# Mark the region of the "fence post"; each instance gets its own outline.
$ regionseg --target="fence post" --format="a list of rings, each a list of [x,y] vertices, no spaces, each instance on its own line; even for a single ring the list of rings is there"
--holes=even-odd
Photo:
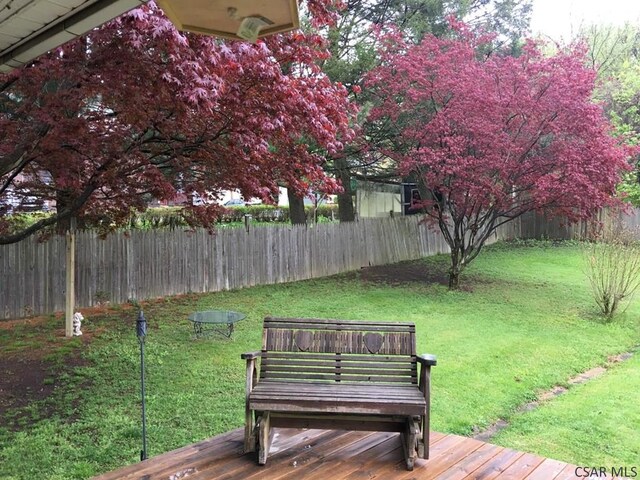
[[[66,269],[65,273],[66,277],[65,306],[65,337],[73,337],[73,318],[75,307],[75,218],[70,218],[70,227],[66,234]]]

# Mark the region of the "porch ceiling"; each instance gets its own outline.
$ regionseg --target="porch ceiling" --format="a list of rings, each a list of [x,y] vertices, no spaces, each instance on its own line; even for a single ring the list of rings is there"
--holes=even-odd
[[[0,72],[6,72],[25,64],[40,55],[84,33],[147,1],[148,0],[0,0]]]

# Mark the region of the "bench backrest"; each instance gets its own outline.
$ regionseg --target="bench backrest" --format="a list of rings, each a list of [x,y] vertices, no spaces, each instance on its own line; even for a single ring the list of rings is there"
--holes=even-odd
[[[326,383],[330,382],[392,384],[417,384],[415,325],[410,323],[379,322],[267,317],[264,321],[262,353],[260,372],[260,381],[313,382]]]

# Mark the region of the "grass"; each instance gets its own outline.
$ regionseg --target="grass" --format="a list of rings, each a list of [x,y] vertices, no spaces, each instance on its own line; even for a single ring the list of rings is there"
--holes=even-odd
[[[605,375],[585,384],[579,385],[564,395],[532,412],[514,417],[511,426],[497,435],[491,442],[522,450],[535,452],[543,456],[552,456],[557,459],[572,462],[579,460],[580,465],[617,467],[625,466],[640,469],[640,411],[638,407],[640,400],[640,356],[635,355],[631,360],[616,366]]]
[[[580,251],[573,246],[538,243],[517,246],[499,245],[485,250],[469,269],[463,281],[472,291],[449,292],[443,285],[419,283],[392,285],[363,282],[359,273],[325,279],[217,293],[168,298],[144,305],[150,327],[147,342],[147,398],[149,454],[155,455],[243,425],[244,366],[238,355],[260,347],[262,318],[266,315],[411,321],[417,324],[419,351],[437,354],[439,362],[433,373],[432,429],[466,435],[503,418],[515,423],[498,438],[502,444],[575,463],[594,462],[628,463],[640,443],[640,428],[632,428],[638,417],[632,394],[640,390],[637,360],[630,361],[593,383],[572,389],[569,393],[531,414],[516,415],[517,407],[555,385],[563,385],[575,374],[606,362],[607,356],[627,351],[640,343],[640,302],[636,302],[612,324],[598,321],[580,265]],[[55,479],[85,478],[138,460],[140,447],[139,352],[134,330],[135,311],[123,308],[87,319],[83,327],[86,332],[100,332],[83,352],[88,363],[56,379],[56,391],[46,405],[30,405],[36,420],[15,431],[0,428],[0,479]],[[247,313],[247,319],[237,324],[232,340],[216,337],[194,341],[186,316],[191,312],[208,308],[227,308]],[[574,406],[592,398],[598,398],[599,409],[606,414],[579,423],[586,428],[567,428],[566,435],[547,435],[549,426],[572,425]],[[20,329],[1,339],[9,345],[26,341],[24,348],[33,348],[34,338],[25,337],[29,329]],[[432,271],[444,271],[448,265],[446,256],[422,260]],[[615,383],[616,401],[609,401],[605,392],[614,386],[597,382]],[[630,428],[614,429],[623,416],[631,420]],[[598,445],[610,440],[611,452],[606,452]],[[39,420],[38,408],[53,413]],[[61,321],[48,320],[48,332]],[[590,441],[596,428],[601,441]],[[599,421],[611,415],[612,422]]]

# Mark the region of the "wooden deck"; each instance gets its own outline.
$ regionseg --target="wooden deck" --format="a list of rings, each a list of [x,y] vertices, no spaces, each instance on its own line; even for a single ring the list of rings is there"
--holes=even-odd
[[[463,479],[536,480],[552,480],[575,479],[575,466],[489,444],[469,438],[431,432],[431,456],[428,461],[418,460],[415,470],[411,471],[405,469],[399,433],[278,429],[275,434],[268,463],[262,467],[256,464],[255,453],[242,455],[243,431],[239,429],[212,438],[97,477],[94,480],[128,479],[149,480],[190,480],[249,479],[270,480],[280,479],[329,480],[391,479],[419,480],[436,479],[459,480]]]

